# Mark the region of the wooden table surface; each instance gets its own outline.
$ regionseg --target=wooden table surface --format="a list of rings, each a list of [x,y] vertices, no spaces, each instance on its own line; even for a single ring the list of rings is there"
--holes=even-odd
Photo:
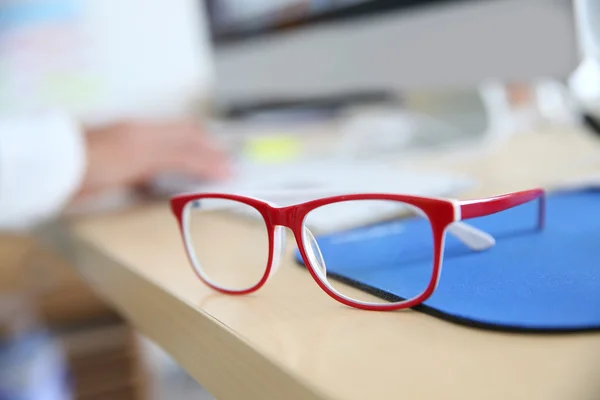
[[[456,325],[415,311],[379,312],[360,311],[339,304],[324,293],[306,271],[294,265],[290,255],[294,241],[288,240],[288,254],[277,274],[257,293],[247,296],[227,296],[212,291],[197,279],[187,261],[175,220],[164,202],[116,212],[80,217],[70,222],[68,229],[77,259],[77,267],[87,282],[113,305],[142,332],[165,349],[195,378],[218,399],[450,399],[591,399],[600,397],[600,333],[540,335],[490,332]],[[469,157],[431,157],[420,162],[417,168],[444,168],[470,174],[479,180],[479,186],[463,197],[492,194],[540,185],[550,188],[564,180],[600,171],[600,141],[579,132],[548,131],[515,136]],[[242,240],[252,244],[254,236],[240,233],[229,240]]]

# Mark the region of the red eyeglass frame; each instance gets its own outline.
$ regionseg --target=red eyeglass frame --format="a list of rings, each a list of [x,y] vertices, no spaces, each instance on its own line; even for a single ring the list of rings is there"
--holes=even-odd
[[[494,214],[539,198],[538,221],[538,229],[543,229],[545,221],[545,190],[538,188],[490,197],[464,201],[408,195],[379,193],[338,195],[314,200],[298,204],[281,207],[275,206],[265,201],[240,195],[219,193],[197,193],[176,195],[170,199],[171,210],[177,219],[181,235],[185,238],[184,209],[189,202],[211,198],[232,200],[251,206],[262,215],[268,232],[269,246],[268,261],[263,276],[257,284],[244,290],[230,290],[216,285],[205,279],[193,268],[198,278],[214,290],[231,295],[244,295],[257,291],[265,284],[272,272],[275,249],[275,229],[280,226],[289,228],[293,233],[304,263],[313,279],[329,296],[345,305],[365,310],[378,311],[389,311],[410,308],[422,303],[431,296],[438,284],[441,271],[446,231],[451,223],[463,220]],[[310,211],[326,205],[350,200],[385,200],[402,202],[421,209],[429,220],[432,228],[434,243],[434,262],[431,280],[424,292],[417,297],[397,303],[383,304],[367,303],[351,299],[338,293],[326,282],[321,279],[309,259],[303,241],[303,233],[304,219]],[[186,253],[190,262],[194,262],[186,246]]]

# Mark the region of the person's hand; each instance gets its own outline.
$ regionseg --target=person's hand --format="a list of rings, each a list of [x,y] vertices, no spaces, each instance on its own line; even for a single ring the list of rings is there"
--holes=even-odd
[[[199,125],[194,123],[162,123],[126,122],[99,128],[88,129],[86,133],[87,155],[87,171],[78,198],[120,188],[132,188],[144,185],[158,174],[169,172],[179,173],[202,179],[212,180],[226,177],[229,172],[226,156],[203,131]]]

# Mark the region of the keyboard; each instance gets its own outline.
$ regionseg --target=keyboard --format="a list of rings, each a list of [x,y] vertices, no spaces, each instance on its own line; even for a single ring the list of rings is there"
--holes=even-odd
[[[218,192],[239,194],[260,198],[281,206],[299,203],[333,195],[359,193],[386,193],[409,194],[436,197],[453,197],[476,184],[470,177],[444,172],[413,172],[382,164],[327,162],[311,162],[271,166],[267,165],[247,164],[237,166],[238,173],[230,180],[218,183],[204,183],[177,176],[163,176],[154,183],[155,190],[163,195],[170,195],[186,192]],[[336,231],[345,227],[363,224],[382,218],[395,211],[389,203],[374,207],[374,202],[365,202],[346,207],[332,207],[325,212],[313,214],[310,219],[310,228],[318,232]]]

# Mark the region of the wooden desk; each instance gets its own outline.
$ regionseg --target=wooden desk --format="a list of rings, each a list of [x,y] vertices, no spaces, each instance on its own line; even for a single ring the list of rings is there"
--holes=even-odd
[[[306,272],[294,265],[288,257],[275,277],[257,294],[241,297],[216,294],[198,281],[187,262],[175,221],[164,203],[110,214],[91,216],[74,221],[70,228],[80,271],[88,282],[142,332],[162,346],[194,377],[219,399],[521,399],[591,399],[600,396],[600,334],[546,335],[493,333],[459,326],[413,311],[380,313],[355,310],[336,303],[322,291]],[[547,132],[517,136],[474,158],[424,160],[420,166],[426,168],[438,166],[474,174],[482,183],[472,194],[488,194],[538,185],[550,186],[564,179],[595,171],[600,172],[600,143],[587,136],[573,133]]]

